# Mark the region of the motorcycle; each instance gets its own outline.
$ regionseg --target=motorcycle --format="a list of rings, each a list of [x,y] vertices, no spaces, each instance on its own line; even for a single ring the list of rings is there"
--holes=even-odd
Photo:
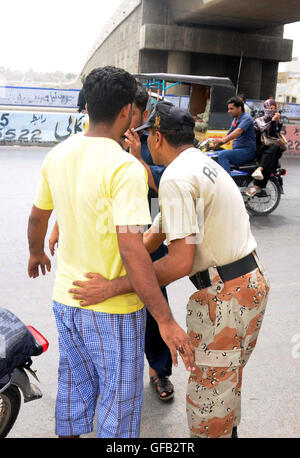
[[[254,180],[251,175],[258,166],[258,162],[254,159],[253,161],[239,166],[231,165],[231,169],[230,174],[233,179],[239,188],[243,198],[247,211],[253,215],[268,215],[276,209],[280,202],[282,193],[284,195],[283,186],[283,179],[282,177],[286,175],[286,169],[283,169],[279,163],[276,171],[272,173],[266,187],[252,197],[249,197],[246,193],[247,189],[252,186]],[[197,144],[197,147],[214,161],[218,163],[218,150],[212,148],[214,138],[208,138]]]
[[[21,392],[25,403],[42,398],[42,392],[37,386],[31,383],[27,373],[29,373],[38,381],[36,374],[31,368],[32,361],[30,357],[36,357],[47,351],[49,344],[47,340],[32,326],[27,326],[13,314],[9,311],[5,309],[0,309],[0,438],[5,438],[13,426],[18,416],[21,405]]]

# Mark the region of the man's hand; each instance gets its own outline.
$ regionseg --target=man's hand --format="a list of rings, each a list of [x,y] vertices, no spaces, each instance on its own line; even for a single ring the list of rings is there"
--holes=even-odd
[[[84,306],[83,307],[100,303],[115,295],[114,286],[113,288],[114,283],[97,273],[88,273],[84,276],[89,279],[86,281],[74,281],[72,285],[80,287],[78,288],[73,288],[69,290],[69,293],[73,294],[73,299],[80,300],[80,306]]]
[[[74,281],[73,285],[80,287],[69,289],[69,293],[73,294],[73,298],[80,301],[80,306],[84,307],[102,302],[111,297],[116,295],[116,289],[117,285],[116,280],[108,280],[99,274],[97,273],[89,273],[85,275],[88,280],[86,281]],[[177,324],[175,320],[171,319],[170,320],[159,325],[161,336],[170,350],[174,366],[178,366],[178,356],[177,352],[179,352],[187,370],[194,370],[194,349],[191,338],[187,335],[183,329]],[[123,281],[126,281],[125,276]],[[122,281],[122,278],[118,280]]]
[[[52,256],[54,256],[55,250],[55,245],[58,245],[59,235],[59,229],[57,221],[56,220],[55,226],[54,226],[51,234],[49,240],[49,248]]]
[[[275,114],[272,119],[272,121],[277,121],[281,119],[281,114],[279,113],[275,113]]]
[[[184,330],[177,324],[175,320],[171,320],[173,321],[159,325],[160,334],[162,338],[169,348],[174,366],[177,367],[178,365],[178,351],[184,363],[187,370],[195,370],[195,353],[194,348],[192,344],[192,340]]]
[[[137,132],[134,132],[134,129],[128,129],[124,134],[126,138],[125,140],[125,144],[129,147],[129,152],[139,160],[141,160],[141,143],[140,138]]]
[[[39,268],[44,276],[46,273],[46,268],[49,273],[51,269],[51,262],[47,255],[44,252],[39,255],[30,255],[28,265],[28,274],[30,278],[35,278],[39,276]]]
[[[53,210],[43,210],[33,205],[29,218],[28,225],[28,231],[27,229],[28,237],[29,249],[30,255],[28,263],[28,274],[30,278],[35,278],[39,276],[39,269],[41,269],[42,274],[45,275],[47,269],[49,273],[51,269],[51,263],[48,257],[44,251],[44,241],[47,231],[48,225],[48,221]]]
[[[215,138],[213,144],[214,146],[218,146],[222,144],[223,144],[223,139],[221,138]]]

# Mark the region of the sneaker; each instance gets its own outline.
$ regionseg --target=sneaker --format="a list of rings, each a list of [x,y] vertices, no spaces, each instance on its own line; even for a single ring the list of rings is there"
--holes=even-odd
[[[254,197],[257,193],[261,191],[261,188],[257,186],[253,186],[253,187],[248,188],[246,192],[246,195],[249,197]]]
[[[260,169],[258,167],[252,174],[251,176],[255,179],[257,180],[261,180],[260,181],[264,179],[264,177]]]

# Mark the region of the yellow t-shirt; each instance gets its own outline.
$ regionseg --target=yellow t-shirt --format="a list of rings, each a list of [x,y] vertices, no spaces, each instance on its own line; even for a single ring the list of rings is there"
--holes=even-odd
[[[120,254],[115,226],[146,225],[151,223],[147,197],[148,190],[146,169],[133,157],[121,149],[118,143],[108,138],[96,137],[88,137],[80,133],[55,146],[48,154],[44,161],[35,203],[36,207],[46,210],[55,209],[60,232],[57,254],[57,268],[53,294],[53,300],[69,306],[80,306],[79,301],[73,299],[69,291],[74,280],[86,280],[84,274],[88,272],[97,272],[110,280],[127,275]],[[104,302],[84,308],[107,313],[132,313],[144,307],[136,292],[123,295],[112,297]]]

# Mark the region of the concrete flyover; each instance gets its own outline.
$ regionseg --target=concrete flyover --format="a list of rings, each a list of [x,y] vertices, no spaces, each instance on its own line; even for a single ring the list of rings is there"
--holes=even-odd
[[[133,73],[175,73],[196,75],[229,77],[235,86],[249,98],[262,99],[275,95],[279,62],[291,61],[293,41],[283,39],[283,24],[300,20],[300,9],[299,0],[250,0],[242,0],[234,2],[226,0],[125,0],[114,16],[101,33],[84,66],[82,73],[86,74],[97,66],[114,65],[124,68]]]
[[[300,18],[300,7],[299,0],[278,0],[274,1],[264,0],[241,0],[233,2],[232,0],[172,0],[172,8],[174,21],[177,23],[187,23],[212,25],[250,29],[253,28],[263,28],[276,26],[298,21]]]

